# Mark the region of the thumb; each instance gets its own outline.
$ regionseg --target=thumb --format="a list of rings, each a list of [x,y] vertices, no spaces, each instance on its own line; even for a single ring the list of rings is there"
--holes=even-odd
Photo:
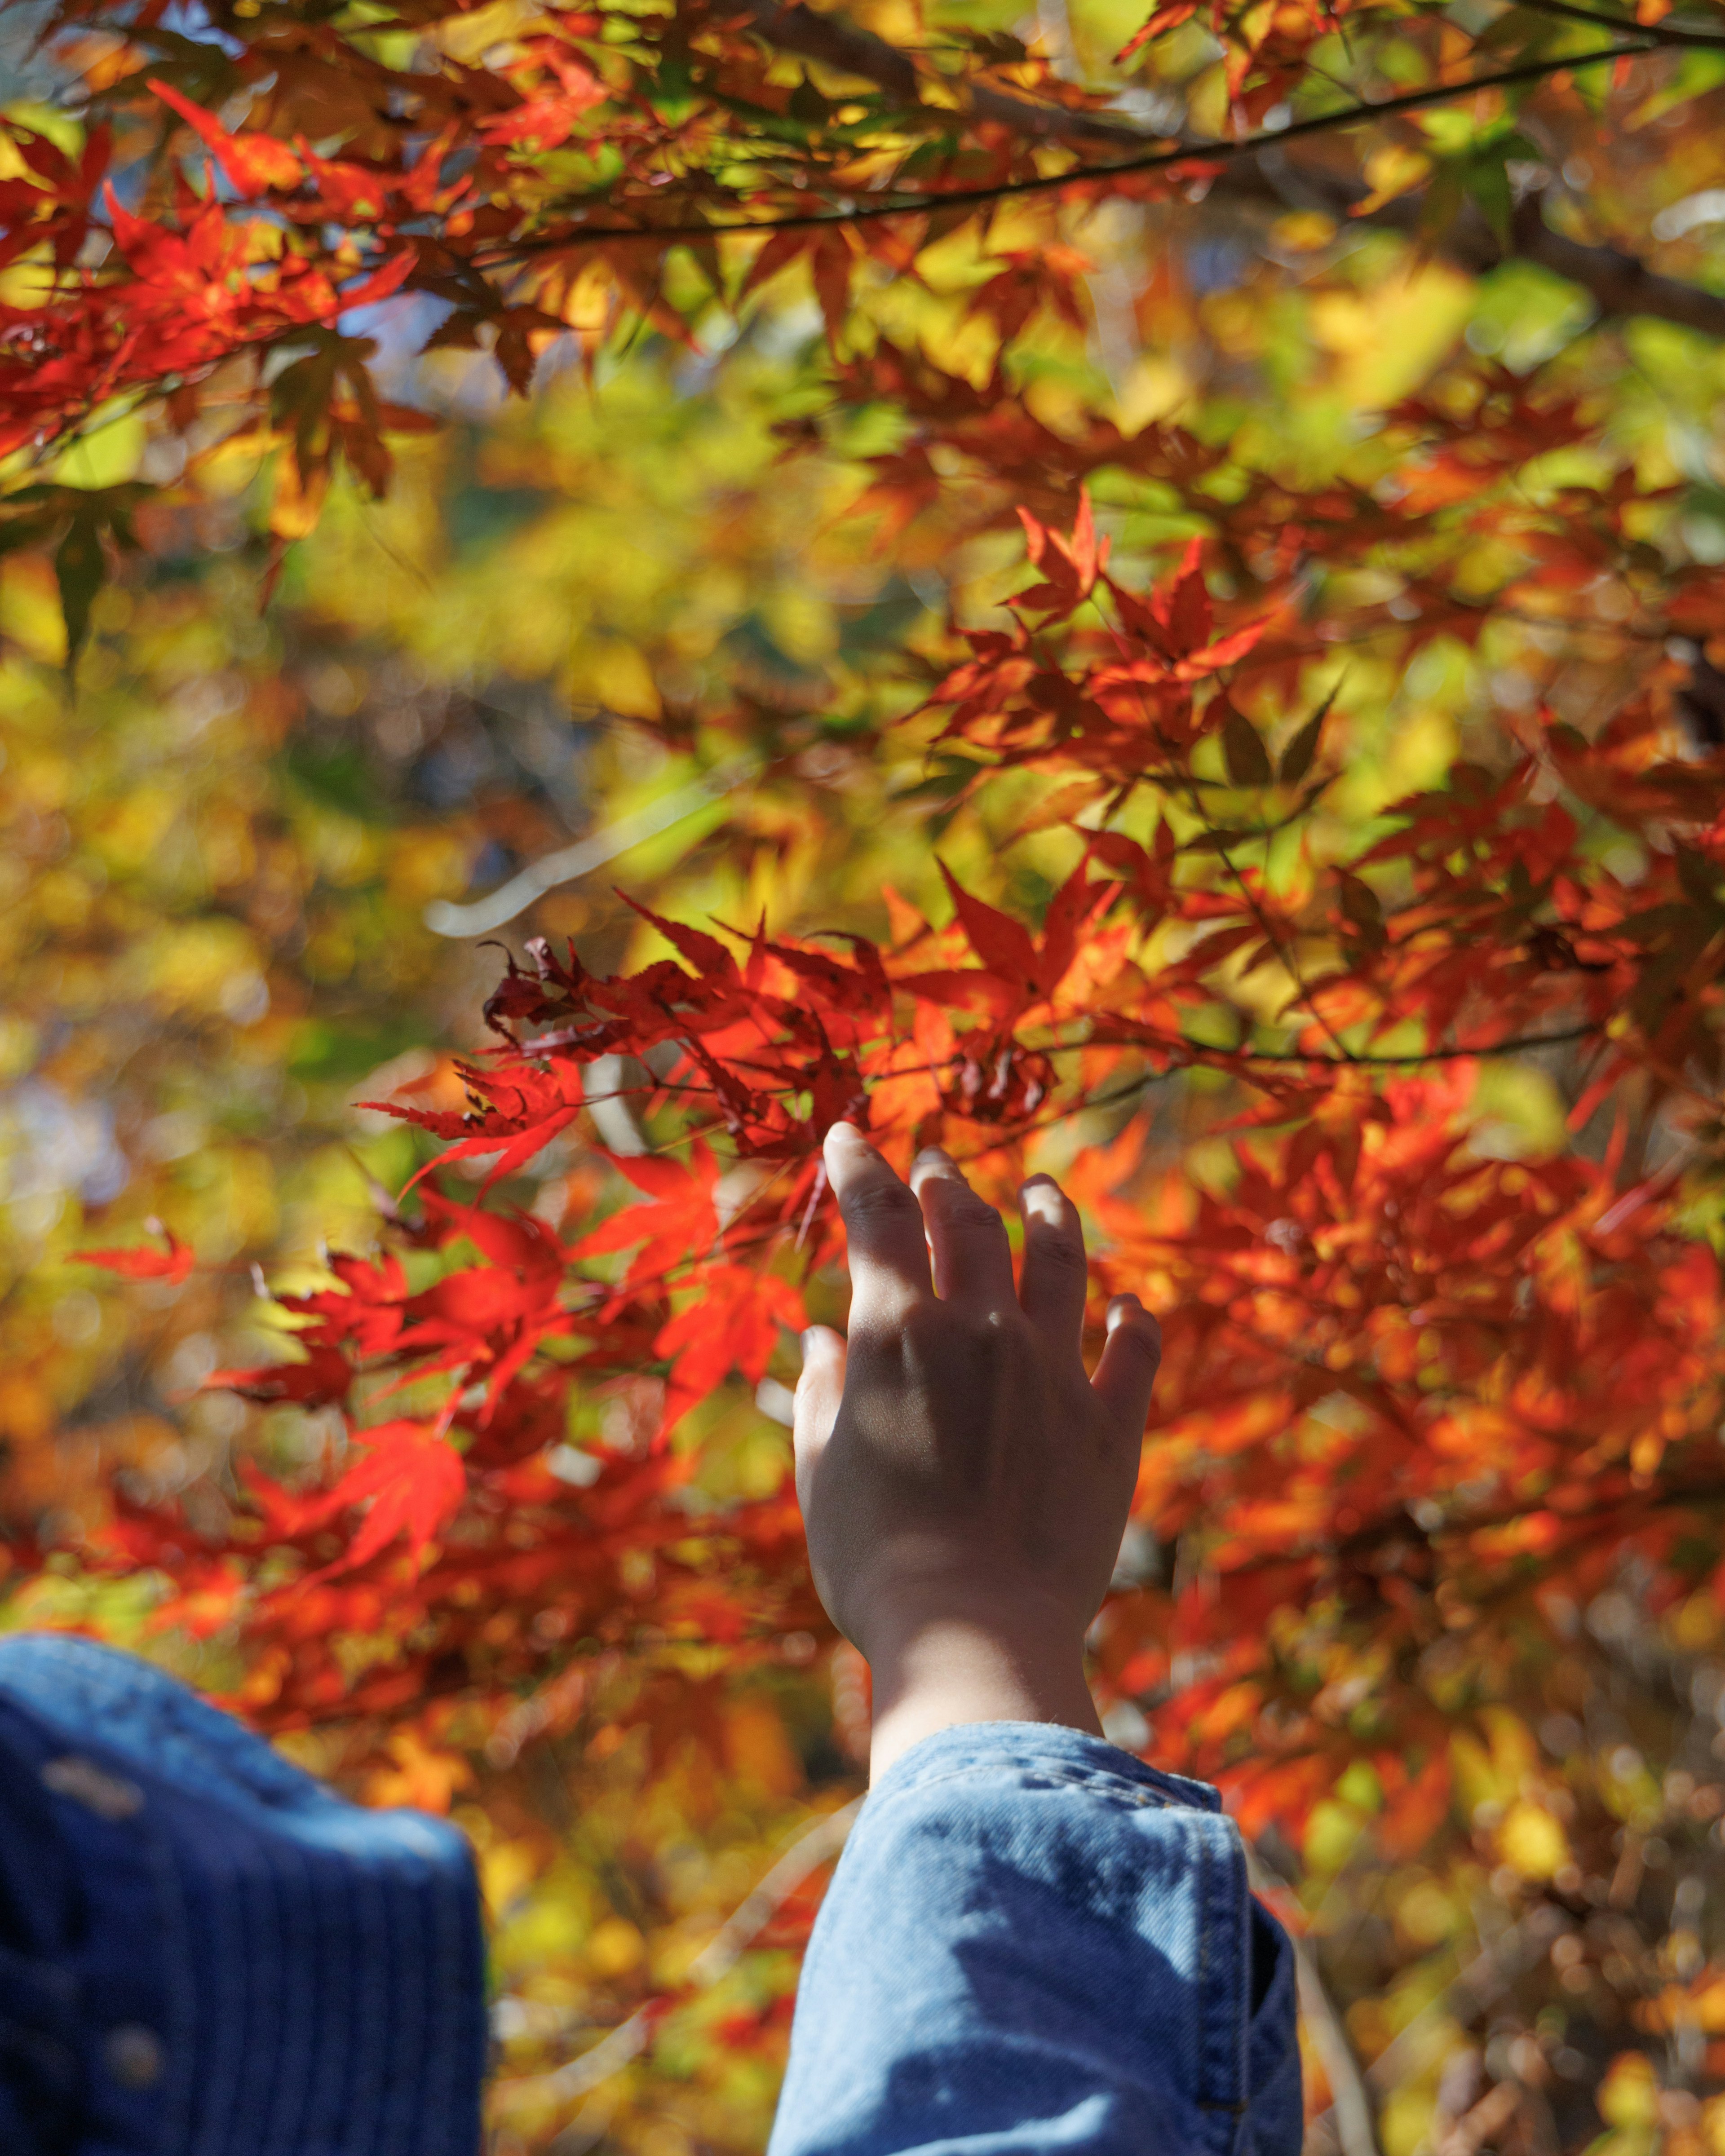
[[[846,1366],[846,1344],[843,1337],[828,1327],[813,1326],[802,1334],[803,1369],[794,1395],[793,1443],[798,1492],[806,1492],[809,1478],[831,1435],[842,1398]]]

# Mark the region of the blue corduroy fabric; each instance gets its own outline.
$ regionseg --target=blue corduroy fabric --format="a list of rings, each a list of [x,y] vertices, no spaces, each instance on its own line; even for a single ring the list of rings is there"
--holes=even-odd
[[[345,1803],[194,1693],[137,1658],[77,1637],[24,1634],[0,1637],[0,2148],[16,2156],[475,2156],[485,2043],[483,1938],[471,1856],[456,1830],[416,1811],[367,1811]]]

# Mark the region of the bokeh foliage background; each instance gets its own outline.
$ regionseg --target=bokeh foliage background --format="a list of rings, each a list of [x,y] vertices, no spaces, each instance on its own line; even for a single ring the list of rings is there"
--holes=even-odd
[[[803,264],[730,311],[675,257],[662,297],[694,330],[692,346],[627,316],[598,339],[546,338],[531,396],[508,399],[485,352],[417,352],[430,321],[413,300],[368,319],[391,394],[439,414],[436,432],[400,435],[384,499],[343,475],[259,603],[285,522],[280,441],[212,442],[183,473],[148,413],[117,413],[50,473],[72,489],[165,482],[92,604],[89,638],[71,670],[53,559],[27,545],[0,562],[0,925],[8,987],[0,1026],[0,1500],[15,1542],[48,1551],[1,1583],[7,1624],[88,1623],[222,1692],[246,1681],[218,1601],[208,1629],[157,1627],[157,1579],[92,1575],[79,1557],[120,1491],[217,1522],[240,1500],[237,1460],[314,1466],[332,1441],[326,1416],[198,1389],[211,1371],[280,1352],[280,1322],[255,1290],[315,1285],[328,1250],[371,1246],[377,1209],[431,1148],[360,1102],[387,1094],[459,1107],[450,1053],[476,1048],[495,954],[427,925],[427,908],[482,897],[521,865],[673,797],[738,739],[758,752],[747,777],[511,921],[505,935],[567,937],[604,973],[664,952],[613,882],[667,916],[890,934],[888,887],[937,921],[951,911],[935,860],[1020,915],[1040,911],[1076,850],[1023,774],[982,790],[910,713],[952,651],[947,610],[979,621],[1021,575],[1009,501],[953,457],[931,495],[891,465],[912,429],[890,396],[839,398],[838,370],[882,336],[1069,441],[1102,421],[1127,444],[1166,422],[1222,457],[1191,486],[1101,457],[1090,485],[1119,563],[1162,571],[1254,488],[1340,489],[1358,505],[1409,483],[1408,398],[1503,434],[1501,530],[1482,536],[1465,486],[1399,552],[1360,539],[1316,571],[1309,613],[1335,650],[1305,667],[1308,696],[1333,695],[1348,767],[1324,813],[1354,834],[1476,745],[1487,762],[1538,705],[1585,727],[1649,685],[1700,753],[1725,737],[1725,615],[1668,619],[1671,574],[1725,562],[1725,344],[1668,320],[1604,318],[1584,288],[1514,254],[1481,270],[1410,233],[1195,186],[1188,198],[1072,210],[1070,308],[1038,302],[1006,339],[968,300],[993,270],[971,227],[930,244],[911,277],[863,277],[836,359]],[[1552,1663],[1543,1717],[1500,1711],[1458,1755],[1453,1832],[1423,1852],[1375,1836],[1384,1792],[1361,1767],[1315,1805],[1299,1845],[1266,1846],[1316,1943],[1307,2005],[1316,2147],[1456,2156],[1481,2147],[1724,2149],[1725,1973],[1709,1990],[1725,1883],[1725,1624],[1710,1593],[1652,1614],[1630,1571],[1577,1614],[1577,1650]],[[593,2087],[556,2070],[674,1988],[788,1843],[856,1795],[864,1710],[855,1657],[800,1630],[740,1663],[607,1655],[562,1722],[498,1736],[449,1701],[280,1740],[367,1799],[451,1808],[479,1846],[496,1936],[496,2148],[684,2156],[762,2143],[816,1871],[792,1881],[765,1931]],[[1663,225],[1666,266],[1703,290],[1725,290],[1725,57],[1697,50],[1620,111],[1605,157],[1588,110],[1563,110],[1535,146],[1429,136],[1490,202],[1538,152],[1604,234]],[[1540,1161],[1563,1150],[1582,1065],[1558,1051],[1485,1070],[1470,1108],[1481,1156]],[[692,1434],[713,1504],[783,1487],[789,1342],[760,1401],[727,1399]],[[1017,32],[1096,87],[1142,11],[1111,0],[1055,5],[1025,23],[1017,6],[927,8],[942,33]],[[570,1134],[511,1188],[542,1219],[572,1227],[609,1188],[603,1159]],[[119,1281],[70,1260],[162,1221],[198,1255],[184,1283]],[[1201,1072],[1158,1095],[1154,1143],[1202,1173],[1227,1104]],[[1220,124],[1221,60],[1190,23],[1158,90]],[[1629,1102],[1633,1168],[1680,1163],[1681,1133]],[[1516,400],[1586,408],[1586,439],[1545,444]],[[1051,1133],[1052,1167],[1114,1135],[1096,1117]],[[1717,1183],[1699,1179],[1691,1225],[1717,1240]],[[1412,181],[1391,145],[1368,179],[1391,199]],[[56,85],[19,80],[18,111],[40,116]],[[1150,1743],[1143,1712],[1121,1705],[1110,1733]],[[614,1400],[569,1432],[568,1474]],[[1612,1130],[1603,1113],[1575,1141],[1599,1158]],[[598,1134],[629,1152],[626,1115]],[[1010,211],[988,245],[1012,254]]]

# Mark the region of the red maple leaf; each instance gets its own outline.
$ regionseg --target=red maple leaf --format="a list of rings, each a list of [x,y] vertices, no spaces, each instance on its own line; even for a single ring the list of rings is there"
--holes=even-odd
[[[660,1442],[663,1442],[677,1422],[735,1371],[753,1385],[763,1377],[783,1327],[801,1332],[806,1321],[802,1294],[790,1281],[737,1265],[718,1264],[702,1269],[686,1305],[663,1327],[654,1343],[655,1353],[671,1360]]]
[[[582,1259],[643,1245],[629,1268],[625,1285],[661,1277],[711,1247],[720,1227],[712,1194],[720,1168],[709,1146],[696,1140],[688,1166],[665,1157],[613,1157],[613,1165],[651,1202],[628,1204],[570,1245],[569,1258]]]
[[[300,157],[285,144],[266,134],[250,132],[237,136],[224,129],[213,115],[157,79],[149,78],[146,86],[190,126],[210,151],[239,195],[251,198],[273,189],[289,189],[300,186],[305,177]]]
[[[326,1493],[295,1509],[292,1532],[306,1534],[352,1507],[367,1506],[362,1520],[342,1555],[311,1578],[321,1579],[359,1567],[404,1533],[412,1557],[418,1559],[459,1508],[466,1492],[466,1472],[461,1456],[437,1430],[418,1420],[400,1419],[374,1426],[351,1440],[362,1455]]]
[[[194,1253],[168,1229],[151,1223],[167,1243],[165,1252],[142,1246],[130,1248],[107,1248],[71,1254],[72,1261],[101,1267],[122,1277],[136,1280],[159,1279],[177,1285],[188,1278],[195,1262]]]

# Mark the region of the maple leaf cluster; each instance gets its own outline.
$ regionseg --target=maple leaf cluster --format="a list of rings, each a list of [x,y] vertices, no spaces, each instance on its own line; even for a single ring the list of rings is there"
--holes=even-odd
[[[398,293],[428,295],[441,316],[427,348],[490,348],[513,388],[526,388],[546,343],[572,328],[593,350],[624,307],[685,343],[692,326],[660,295],[667,250],[680,239],[716,244],[817,173],[823,192],[839,199],[933,159],[925,189],[949,161],[972,185],[1034,181],[1033,144],[996,126],[981,145],[960,116],[921,105],[915,87],[847,103],[774,81],[775,52],[746,13],[687,5],[670,19],[618,8],[549,9],[483,61],[468,52],[463,8],[414,7],[400,18],[421,51],[405,65],[376,34],[320,18],[266,22],[227,6],[203,18],[201,37],[162,28],[160,6],[69,0],[48,28],[80,96],[85,131],[74,157],[23,114],[3,123],[16,176],[0,183],[0,263],[40,262],[45,275],[0,305],[0,454],[51,451],[123,398],[166,398],[169,424],[184,434],[231,403],[238,383],[223,362],[254,360],[239,431],[288,450],[277,528],[295,536],[314,515],[340,458],[381,493],[392,468],[383,436],[424,424],[424,416],[376,395],[367,367],[376,341],[342,333],[341,321]],[[768,221],[732,279],[738,300],[795,262],[806,262],[834,336],[845,321],[859,263],[908,264],[930,224],[803,228]],[[1018,69],[1052,118],[1092,103],[1021,55]],[[1019,300],[990,292],[981,304],[1019,320],[1040,300],[1041,279],[1021,275]]]
[[[1471,218],[1511,245],[1615,292],[1621,258],[1569,244],[1515,198],[1515,171],[1542,156],[1569,173],[1558,140],[1589,117],[1582,80],[1655,83],[1667,110],[1706,96],[1712,78],[1672,69],[1722,42],[1707,29],[1532,6],[1475,33],[1430,10],[1289,0],[1245,12],[1186,0],[1154,12],[1089,89],[1018,38],[952,30],[909,49],[836,14],[688,0],[670,12],[549,6],[475,45],[489,20],[449,0],[415,0],[382,21],[223,1],[170,28],[157,0],[58,0],[44,32],[63,75],[77,141],[23,107],[3,121],[0,269],[18,269],[0,304],[0,450],[38,468],[121,411],[145,407],[193,460],[244,443],[274,459],[274,530],[282,544],[310,529],[340,464],[381,495],[393,469],[388,439],[431,423],[375,388],[380,302],[413,300],[424,351],[485,349],[519,392],[550,345],[572,338],[589,362],[627,317],[698,350],[711,304],[734,316],[787,272],[805,279],[841,362],[889,367],[856,336],[859,296],[896,278],[937,289],[927,251],[968,230],[988,270],[958,288],[966,321],[1004,347],[1040,316],[1083,325],[1092,262],[1061,221],[1101,202],[1168,203],[1222,181],[1265,193],[1259,149],[1400,120],[1426,132],[1307,175],[1331,217],[1396,217],[1422,187],[1421,228],[1478,252]],[[64,584],[74,645],[83,632],[82,589],[127,533],[117,516],[84,517],[53,476],[23,522],[74,527]],[[1221,59],[1222,124],[1130,119],[1123,100],[1187,95],[1199,22]],[[1682,320],[1712,320],[1706,299],[1640,276],[1635,298]],[[912,501],[932,477],[921,444],[896,453],[891,493]],[[1327,44],[1341,34],[1357,81],[1339,102]],[[1538,141],[1516,125],[1518,100],[1539,90],[1547,104]],[[1317,495],[1309,511],[1331,523],[1371,511]],[[1475,124],[1442,110],[1468,95],[1486,100]],[[1003,399],[993,388],[979,398],[980,432]]]
[[[1114,1696],[1156,1707],[1158,1753],[1220,1781],[1253,1828],[1296,1823],[1363,1747],[1384,1780],[1387,1835],[1412,1847],[1447,1805],[1451,1712],[1431,1681],[1478,1622],[1555,1627],[1634,1553],[1672,1599],[1712,1576],[1722,1287],[1712,1250],[1679,1234],[1671,1168],[1622,1180],[1622,1129],[1599,1160],[1481,1156],[1469,1103],[1486,1061],[1545,1046],[1581,1059],[1578,1124],[1631,1086],[1664,1102],[1692,1150],[1715,1149],[1721,998],[1708,954],[1725,919],[1725,758],[1679,757],[1645,700],[1589,741],[1552,721],[1501,774],[1458,762],[1444,785],[1395,803],[1350,859],[1322,856],[1315,819],[1337,773],[1321,708],[1271,742],[1247,715],[1263,623],[1219,620],[1197,552],[1148,593],[1111,581],[1086,511],[1066,534],[1024,519],[1034,583],[933,691],[945,737],[1045,776],[1070,821],[1078,861],[1034,926],[948,882],[953,916],[941,929],[897,900],[894,941],[798,939],[644,915],[672,954],[613,978],[531,942],[486,1006],[496,1046],[461,1066],[466,1110],[380,1103],[442,1142],[372,1257],[335,1256],[329,1286],[285,1299],[301,1358],[208,1382],[342,1417],[347,1459],[327,1482],[295,1491],[249,1469],[232,1533],[212,1543],[168,1509],[121,1506],[105,1557],[172,1580],[161,1623],[242,1628],[247,1709],[269,1727],[390,1709],[452,1688],[516,1712],[521,1688],[556,1682],[571,1642],[701,1641],[761,1657],[787,1630],[819,1630],[789,1495],[699,1515],[684,1500],[695,1456],[678,1432],[717,1393],[753,1390],[844,1249],[818,1146],[834,1120],[858,1122],[897,1163],[938,1140],[999,1191],[1038,1134],[1084,1116],[1119,1118],[1178,1071],[1223,1086],[1224,1167],[1197,1186],[1158,1162],[1142,1117],[1078,1153],[1066,1179],[1105,1239],[1094,1294],[1149,1285],[1169,1342],[1135,1515],[1158,1542],[1204,1552],[1191,1577],[1118,1594],[1097,1630],[1100,1680]],[[465,1159],[500,1187],[589,1108],[595,1072],[628,1091],[652,1150],[611,1157],[624,1203],[570,1238],[510,1206],[444,1195],[436,1167]],[[599,1392],[632,1402],[630,1432],[566,1478],[570,1401]],[[1642,848],[1639,873],[1620,879],[1596,858],[1609,832]],[[1161,802],[1152,829],[1119,827],[1139,784]],[[182,1266],[168,1255],[91,1254],[136,1272]],[[355,1678],[341,1642],[360,1636],[374,1655]]]
[[[388,1732],[372,1791],[448,1804],[464,1768],[435,1738],[453,1702],[501,1758],[603,1711],[662,1763],[692,1732],[717,1756],[730,1739],[720,1688],[829,1645],[788,1491],[719,1502],[701,1483],[703,1445],[773,1403],[805,1317],[839,1315],[844,1239],[817,1158],[833,1120],[860,1122],[897,1163],[938,1140],[999,1199],[1032,1159],[1059,1167],[1094,1231],[1093,1317],[1117,1286],[1148,1291],[1169,1346],[1120,1578],[1093,1637],[1097,1688],[1150,1756],[1219,1780],[1265,1856],[1315,1846],[1347,1792],[1371,1789],[1379,1850],[1409,1866],[1449,1820],[1456,1848],[1560,1882],[1563,1789],[1503,1734],[1620,1589],[1651,1623],[1719,1605],[1720,1281],[1708,1228],[1719,1172],[1725,567],[1683,534],[1707,488],[1604,366],[1471,355],[1352,372],[1348,311],[1442,294],[1456,271],[1535,275],[1683,336],[1725,332],[1717,292],[1681,281],[1719,182],[1716,24],[1693,8],[1622,17],[1527,3],[1471,28],[1452,8],[1176,3],[1101,58],[867,7],[364,10],[62,0],[48,28],[64,95],[0,121],[0,550],[49,557],[74,669],[119,559],[199,513],[204,473],[253,470],[264,588],[342,478],[382,498],[439,352],[485,354],[517,392],[553,349],[588,370],[647,332],[701,369],[806,292],[811,342],[772,417],[789,470],[845,468],[855,552],[953,578],[952,617],[913,642],[914,690],[810,719],[781,682],[651,706],[665,741],[761,773],[727,799],[717,844],[758,864],[816,798],[797,751],[830,717],[829,751],[923,800],[950,870],[825,935],[814,898],[773,919],[642,911],[635,961],[536,937],[511,957],[451,1091],[375,1103],[418,1132],[424,1164],[366,1247],[278,1303],[290,1358],[204,1378],[306,1441],[240,1462],[218,1502],[151,1502],[123,1480],[79,1562],[160,1591],[151,1625],[213,1644],[260,1726]],[[1355,784],[1367,706],[1408,716],[1419,668],[1513,651],[1522,679],[1403,785]],[[1274,308],[1335,360],[1287,442],[1238,393]],[[1568,1133],[1525,1149],[1493,1136],[1494,1085],[1532,1071],[1570,1106]],[[1677,1948],[1635,2026],[1682,2051],[1718,2005]],[[144,1300],[189,1282],[193,1250],[84,1251]],[[140,414],[161,459],[98,486],[78,460]],[[1114,312],[1107,394],[1063,395],[1050,351],[1096,357]],[[1573,1840],[1618,1897],[1630,1856],[1594,1818]],[[1188,288],[1180,230],[1251,243]],[[986,883],[954,820],[983,807],[1008,865]],[[575,1156],[567,1212],[531,1195],[536,1172]],[[783,2036],[768,2007],[723,2025],[741,2049]],[[1168,386],[1199,343],[1215,363],[1203,394]],[[1707,1784],[1661,1798],[1705,1835]],[[1394,276],[1343,270],[1411,236]],[[683,648],[670,638],[643,670],[670,683]],[[8,1548],[18,1578],[49,1555],[25,1537]],[[276,917],[263,832],[257,909]],[[1014,875],[1019,839],[1053,875]]]

